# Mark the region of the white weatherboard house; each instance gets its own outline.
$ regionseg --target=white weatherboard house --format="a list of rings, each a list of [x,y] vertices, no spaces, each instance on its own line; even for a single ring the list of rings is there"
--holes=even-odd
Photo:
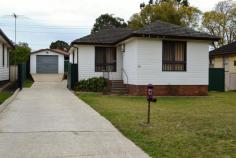
[[[14,48],[13,44],[12,43],[9,39],[3,32],[0,28],[0,82],[4,81],[8,81],[10,78],[9,57],[9,50]]]
[[[214,41],[220,40],[219,38],[205,33],[195,31],[191,29],[171,24],[164,22],[158,21],[136,31],[126,28],[108,28],[76,40],[71,43],[70,54],[70,61],[78,64],[78,79],[80,80],[87,79],[92,77],[107,76],[111,83],[122,82],[126,85],[128,94],[131,95],[146,95],[146,85],[150,84],[154,85],[154,95],[181,95],[185,96],[192,95],[206,95],[208,91],[209,51],[209,45]]]
[[[32,75],[35,74],[64,74],[64,57],[69,55],[65,52],[60,50],[54,49],[42,49],[31,53],[30,58],[30,72]]]

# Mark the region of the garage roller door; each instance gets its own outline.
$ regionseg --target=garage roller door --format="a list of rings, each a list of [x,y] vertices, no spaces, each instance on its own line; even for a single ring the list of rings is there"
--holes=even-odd
[[[36,60],[36,67],[37,73],[42,74],[57,74],[58,72],[58,56],[56,55],[37,55]]]

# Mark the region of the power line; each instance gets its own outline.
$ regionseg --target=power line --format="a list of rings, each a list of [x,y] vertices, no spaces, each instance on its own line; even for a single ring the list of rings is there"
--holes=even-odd
[[[29,31],[23,30],[19,30],[16,32],[30,33],[37,33],[35,34],[40,33],[53,34],[75,34],[76,36],[76,33],[72,32],[54,32],[56,31],[52,32],[48,32],[36,31]],[[14,32],[14,30],[9,29],[5,29],[5,31],[9,31]]]
[[[91,26],[51,26],[37,25],[22,25],[18,24],[17,27],[28,28],[40,28],[55,29],[91,29]],[[7,26],[5,27],[11,26],[13,26],[5,23],[0,23],[1,26]]]

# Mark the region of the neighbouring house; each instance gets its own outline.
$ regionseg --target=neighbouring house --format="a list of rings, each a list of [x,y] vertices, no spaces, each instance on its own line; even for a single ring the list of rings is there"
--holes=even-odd
[[[206,33],[198,32],[191,29],[164,22],[158,21],[138,30],[132,30],[128,28],[106,28],[98,32],[73,41],[69,50],[71,63],[78,63],[78,80],[89,79],[87,78],[103,76],[107,78],[111,83],[111,90],[115,92],[120,86],[119,84],[124,83],[127,88],[128,95],[146,95],[146,85],[150,84],[154,85],[154,94],[159,96],[174,95],[188,96],[203,95],[207,95],[208,91],[209,54],[209,45],[214,41],[219,41],[219,37],[212,36]]]
[[[0,82],[2,82],[9,81],[10,77],[10,71],[9,52],[10,49],[14,49],[14,46],[10,39],[6,36],[2,30],[0,28]]]
[[[64,63],[65,59],[69,56],[67,52],[61,50],[55,49],[41,49],[31,53],[30,58],[30,72],[32,75],[37,74],[64,74]]]
[[[236,42],[233,42],[233,43],[223,46],[214,50],[210,51],[210,67],[213,68],[224,68],[225,72],[225,90],[236,90]]]

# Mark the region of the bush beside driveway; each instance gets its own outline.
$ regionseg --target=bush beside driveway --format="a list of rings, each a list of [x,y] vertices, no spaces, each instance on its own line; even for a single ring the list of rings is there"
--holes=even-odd
[[[236,96],[236,92],[229,92],[225,93],[212,93],[207,97],[159,97],[157,103],[152,104],[151,117],[151,127],[147,128],[139,125],[146,121],[147,107],[146,97],[105,96],[93,93],[83,93],[79,94],[80,98],[105,117],[126,136],[138,145],[152,157],[183,157],[236,157],[236,104],[235,100]]]

